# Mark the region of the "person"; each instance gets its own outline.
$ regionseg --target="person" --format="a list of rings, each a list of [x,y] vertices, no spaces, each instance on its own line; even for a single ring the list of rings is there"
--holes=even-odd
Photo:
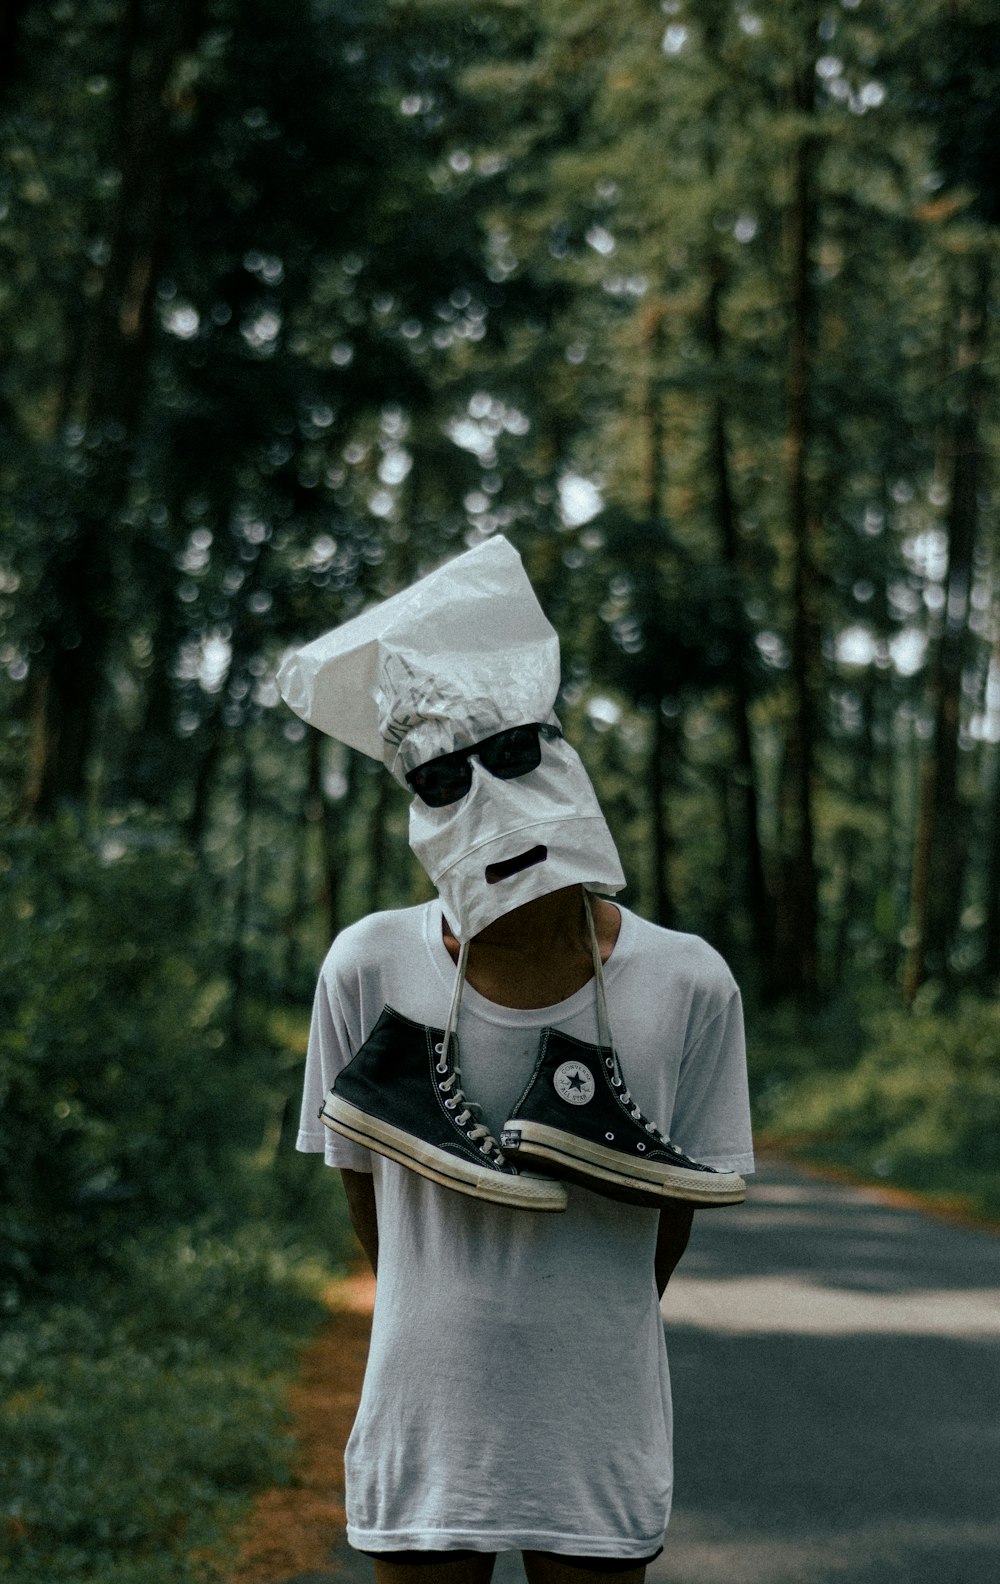
[[[625,881],[589,782],[550,713],[558,683],[558,650],[511,546],[493,540],[287,661],[278,677],[285,697],[304,717],[382,758],[413,791],[411,842],[439,890],[434,901],[363,918],[337,936],[321,970],[313,1013],[298,1145],[341,1170],[351,1221],[378,1278],[368,1368],[345,1459],[349,1543],[374,1557],[377,1584],[487,1584],[498,1551],[520,1550],[530,1584],[637,1584],[663,1543],[672,1494],[671,1397],[659,1300],[688,1240],[695,1202],[734,1203],[752,1164],[739,991],[721,957],[699,938],[661,929],[609,899]]]

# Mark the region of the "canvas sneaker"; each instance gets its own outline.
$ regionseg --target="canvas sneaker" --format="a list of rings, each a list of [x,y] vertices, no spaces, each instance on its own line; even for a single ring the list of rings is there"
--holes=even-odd
[[[525,1210],[563,1211],[568,1203],[564,1186],[548,1177],[534,1175],[509,1161],[462,1090],[454,1037],[445,1051],[444,1032],[414,1022],[386,1005],[369,1038],[336,1079],[319,1113],[321,1120],[340,1135],[408,1167],[435,1182],[478,1199]]]
[[[737,1173],[715,1169],[691,1159],[646,1118],[630,1094],[613,1049],[579,1041],[554,1029],[544,1030],[538,1060],[533,1076],[501,1133],[501,1148],[522,1163],[583,1185],[612,1198],[647,1206],[658,1206],[666,1199],[678,1199],[705,1206],[739,1203],[746,1197],[746,1184]]]

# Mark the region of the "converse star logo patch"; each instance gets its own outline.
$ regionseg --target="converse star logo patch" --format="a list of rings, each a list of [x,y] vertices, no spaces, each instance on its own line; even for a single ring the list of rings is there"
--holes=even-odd
[[[595,1096],[595,1079],[589,1069],[579,1061],[568,1061],[561,1064],[556,1070],[553,1076],[553,1083],[556,1093],[566,1102],[575,1105],[585,1105]]]

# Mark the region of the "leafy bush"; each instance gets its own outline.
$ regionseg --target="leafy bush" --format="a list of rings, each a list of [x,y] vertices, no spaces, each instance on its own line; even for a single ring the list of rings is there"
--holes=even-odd
[[[323,1315],[316,1293],[346,1243],[346,1219],[333,1172],[294,1154],[290,1140],[309,1013],[302,1007],[269,1007],[244,997],[236,1018],[226,918],[190,853],[170,832],[147,819],[133,818],[88,836],[72,823],[14,832],[0,842],[5,907],[0,912],[0,1289],[8,1314],[0,1352],[0,1577],[27,1584],[191,1584],[211,1571],[212,1550],[255,1488],[283,1478],[288,1450],[280,1406],[297,1345]]]
[[[13,832],[0,845],[5,902],[0,917],[0,1275],[8,1300],[40,1283],[55,1291],[78,1268],[111,1259],[122,1238],[153,1224],[178,1224],[207,1214],[244,1213],[253,1208],[253,1154],[294,1082],[264,1030],[243,1012],[238,1041],[233,1036],[226,945],[214,902],[189,851],[168,832],[147,821],[105,830],[86,840],[73,824]]]
[[[230,1240],[179,1231],[159,1246],[133,1247],[114,1281],[92,1281],[81,1302],[29,1307],[0,1340],[0,1434],[4,1447],[0,1485],[0,1531],[17,1584],[53,1584],[84,1578],[104,1584],[160,1584],[203,1577],[202,1557],[240,1513],[250,1491],[284,1478],[289,1447],[281,1426],[283,1374],[294,1362],[295,1347],[323,1314],[316,1295],[324,1271],[298,1249],[254,1228]]]
[[[766,1122],[783,1132],[813,1140],[827,1152],[859,1163],[881,1175],[917,1186],[951,1185],[955,1191],[972,1193],[985,1208],[1000,1209],[997,1187],[1000,1168],[1000,1004],[971,999],[950,1010],[883,1011],[867,1020],[864,1053],[852,1068],[806,1075],[786,1088],[771,1107]]]
[[[871,1021],[895,1002],[885,985],[851,983],[818,1007],[804,1007],[789,999],[747,1010],[747,1053],[752,1107],[756,1125],[767,1129],[782,1112],[787,1096],[796,1092],[801,1081],[817,1073],[840,1073],[851,1069],[866,1044]]]

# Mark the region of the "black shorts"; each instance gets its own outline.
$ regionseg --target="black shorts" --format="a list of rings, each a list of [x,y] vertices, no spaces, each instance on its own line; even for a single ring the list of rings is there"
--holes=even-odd
[[[408,1550],[385,1552],[365,1551],[361,1552],[374,1560],[405,1565],[440,1564],[469,1559],[481,1553],[466,1549],[443,1550]],[[639,1567],[645,1567],[660,1556],[663,1550],[662,1545],[652,1554],[641,1558],[593,1557],[548,1553],[568,1565],[596,1572],[623,1573]]]

